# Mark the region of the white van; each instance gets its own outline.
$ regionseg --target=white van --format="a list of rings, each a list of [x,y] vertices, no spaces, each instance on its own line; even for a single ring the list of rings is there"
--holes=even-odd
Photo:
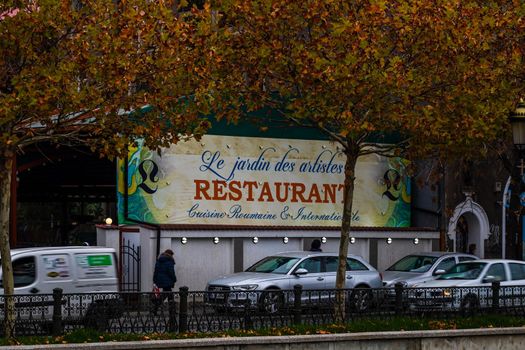
[[[11,255],[13,270],[15,295],[46,294],[52,294],[54,288],[61,288],[64,294],[73,293],[91,293],[118,292],[119,285],[117,271],[117,263],[116,254],[114,248],[85,246],[69,246],[65,247],[53,247],[23,248],[11,250]],[[0,286],[0,294],[3,294],[2,286]]]
[[[86,246],[65,246],[57,247],[20,248],[11,250],[11,255],[14,279],[14,294],[21,297],[15,297],[15,305],[17,312],[17,320],[32,319],[38,322],[48,322],[52,319],[53,311],[53,289],[58,288],[63,290],[62,307],[62,316],[64,320],[79,320],[84,326],[105,329],[108,319],[119,317],[122,311],[121,301],[118,293],[119,287],[116,252],[113,248]],[[3,289],[0,268],[0,306],[4,303],[3,296]],[[0,307],[0,320],[4,319],[4,308]]]

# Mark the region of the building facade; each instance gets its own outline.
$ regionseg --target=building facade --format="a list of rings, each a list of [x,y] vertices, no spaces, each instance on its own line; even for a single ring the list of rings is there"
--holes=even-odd
[[[201,290],[207,280],[220,274],[241,271],[263,256],[286,250],[308,250],[313,239],[323,239],[323,251],[337,251],[339,246],[342,178],[341,169],[343,160],[336,145],[308,131],[283,129],[262,134],[242,125],[235,128],[219,127],[199,141],[183,142],[158,154],[137,146],[127,159],[115,163],[101,159],[85,150],[34,150],[18,158],[18,170],[14,185],[17,201],[14,205],[13,246],[41,245],[94,244],[114,246],[120,251],[126,241],[142,248],[140,270],[142,290],[150,290],[153,264],[158,253],[168,248],[175,250],[180,284]],[[435,250],[466,251],[474,244],[476,255],[483,257],[502,257],[502,241],[506,240],[506,257],[522,259],[522,240],[515,210],[503,197],[508,174],[497,160],[485,160],[470,167],[468,172],[447,171],[445,180],[436,187],[418,185],[404,174],[402,161],[370,157],[358,163],[353,226],[349,251],[364,257],[380,270],[387,268],[393,261],[411,252]],[[113,219],[113,225],[97,225],[109,217]]]
[[[98,226],[98,243],[103,245],[122,244],[123,239],[140,246],[142,255],[140,264],[141,290],[148,291],[151,287],[151,277],[156,256],[168,247],[174,251],[177,263],[178,284],[197,290],[205,287],[206,281],[219,275],[243,270],[264,256],[283,251],[308,250],[313,239],[322,239],[322,251],[338,251],[343,198],[344,166],[345,158],[337,145],[310,131],[295,129],[274,129],[261,135],[256,128],[244,125],[232,128],[218,126],[198,141],[194,140],[182,142],[160,152],[153,152],[143,147],[139,141],[126,160],[118,161],[118,222],[126,227],[135,226],[136,232],[120,232],[115,226]],[[386,269],[394,261],[411,252],[436,250],[439,246],[439,232],[435,226],[413,226],[413,212],[418,213],[412,206],[412,183],[405,171],[405,160],[372,155],[359,159],[356,169],[356,186],[353,205],[350,253],[361,255],[380,270]],[[426,213],[436,215],[436,202],[430,201]]]

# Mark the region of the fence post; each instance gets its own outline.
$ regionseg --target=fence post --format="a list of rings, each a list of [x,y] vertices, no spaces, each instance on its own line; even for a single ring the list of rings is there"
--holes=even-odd
[[[298,325],[302,323],[301,301],[302,293],[302,285],[298,284],[294,286],[294,324]]]
[[[180,305],[179,306],[179,333],[183,333],[187,331],[188,327],[187,320],[188,322],[188,290],[189,290],[187,286],[184,286],[179,288]]]
[[[395,308],[396,314],[400,315],[402,313],[403,309],[403,283],[399,282],[398,281],[395,285]]]
[[[62,335],[63,331],[62,322],[62,302],[63,290],[60,288],[54,288],[53,291],[53,304],[52,327],[52,335],[57,336]]]
[[[170,294],[168,298],[168,328],[169,332],[176,332],[177,328],[176,318],[177,316],[176,303],[174,299],[174,292],[170,291]]]
[[[492,307],[494,311],[498,310],[500,302],[500,283],[499,281],[496,281],[492,282]]]
[[[246,299],[244,302],[244,330],[248,330],[253,328],[253,323],[251,317],[251,301],[249,297],[249,292],[246,292]],[[257,300],[259,299],[258,297]]]

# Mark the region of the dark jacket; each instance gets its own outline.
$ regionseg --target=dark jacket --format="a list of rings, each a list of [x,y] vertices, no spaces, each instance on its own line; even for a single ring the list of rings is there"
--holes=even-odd
[[[161,254],[157,260],[155,266],[153,278],[153,282],[160,288],[173,288],[176,281],[176,277],[174,267],[175,263],[174,259],[170,256],[165,254]]]

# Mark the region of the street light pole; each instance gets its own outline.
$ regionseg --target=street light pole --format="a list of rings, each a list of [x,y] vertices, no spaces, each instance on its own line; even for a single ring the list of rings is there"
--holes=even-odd
[[[516,193],[520,199],[519,203],[520,207],[525,205],[524,201],[525,197],[525,193],[521,193],[521,185],[525,179],[524,175],[525,163],[523,157],[525,149],[525,102],[521,98],[514,112],[509,117],[509,121],[511,125],[512,129],[513,143],[519,154],[520,163],[516,168],[520,168],[520,174],[519,179],[516,179],[517,175],[513,168],[507,183],[510,188],[511,182],[514,182],[516,187]],[[521,237],[518,241],[518,247],[521,247],[523,243],[523,229],[521,226],[523,221],[520,209],[518,218],[519,232],[521,232]],[[505,258],[505,245],[506,241],[505,237],[506,233],[505,225],[503,225],[502,234],[502,258]],[[509,189],[506,184],[503,200],[503,208],[508,202],[510,205],[510,199],[508,196]],[[523,258],[523,248],[519,253],[522,260]],[[504,215],[502,219],[504,223],[506,219]],[[512,179],[517,181],[509,181]]]
[[[502,259],[506,259],[506,210],[509,203],[510,203],[509,192],[511,181],[511,176],[509,176],[505,185],[504,192],[503,190],[502,207],[502,225],[501,248],[501,257]]]

